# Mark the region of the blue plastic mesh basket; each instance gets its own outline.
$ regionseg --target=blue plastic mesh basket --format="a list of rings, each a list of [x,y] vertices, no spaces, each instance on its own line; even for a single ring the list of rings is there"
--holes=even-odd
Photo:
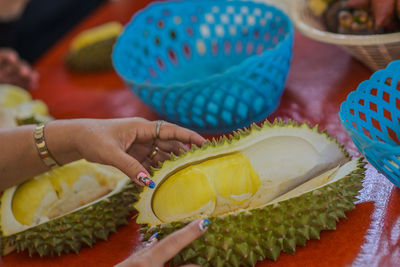
[[[115,69],[136,95],[163,117],[168,120],[203,133],[217,133],[230,131],[263,119],[278,106],[290,65],[293,37],[293,27],[287,16],[281,11],[273,7],[258,3],[239,1],[178,1],[154,3],[137,13],[127,25],[115,45],[112,57]]]
[[[346,101],[342,103],[339,115],[342,123],[357,147],[360,151],[373,166],[382,173],[393,183],[400,188],[400,61],[394,61],[385,68],[373,74],[369,80],[362,82],[354,92],[350,93]]]

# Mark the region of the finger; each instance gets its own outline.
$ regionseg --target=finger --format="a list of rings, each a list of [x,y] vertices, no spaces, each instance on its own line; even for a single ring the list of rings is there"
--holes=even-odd
[[[147,158],[141,162],[144,168],[149,172],[150,172],[152,164],[152,161],[148,158]]]
[[[17,53],[16,52],[16,51],[9,49],[5,50],[2,56],[3,59],[10,63],[16,63],[19,59],[19,57]]]
[[[158,139],[155,141],[155,145],[161,149],[169,153],[173,153],[176,155],[180,155],[182,151],[188,151],[188,148],[181,142],[173,140],[162,140]]]
[[[162,140],[175,140],[180,141],[184,143],[192,144],[192,143],[197,145],[200,146],[206,141],[202,136],[195,132],[185,128],[176,125],[171,123],[163,123],[160,128],[159,138]]]
[[[32,70],[30,66],[26,63],[22,62],[21,63],[18,67],[18,70],[21,76],[27,77],[31,75],[32,74]]]
[[[39,73],[37,71],[33,71],[33,72],[30,79],[29,88],[33,88],[32,89],[37,87],[38,86],[39,78]]]
[[[23,61],[22,61],[20,66],[19,67],[19,71],[21,76],[25,81],[25,89],[35,88],[38,82],[38,73],[32,69],[32,68],[27,62]]]
[[[1,65],[1,70],[3,74],[9,77],[14,76],[19,76],[19,73],[17,65],[13,63],[11,63],[7,61],[8,62],[3,62],[2,67]]]
[[[176,255],[181,250],[193,241],[199,237],[204,234],[208,226],[209,220],[205,219],[203,220],[198,220],[194,221],[188,225],[181,229],[173,233],[162,240],[155,246],[151,250],[152,254],[156,263],[162,264],[170,259]]]
[[[166,160],[170,159],[170,154],[165,152],[161,150],[158,150],[157,154],[151,159],[153,167],[157,167],[159,162],[162,162]]]
[[[132,180],[136,183],[142,186],[147,186],[154,189],[155,185],[154,182],[150,179],[150,175],[143,165],[134,158],[129,155],[121,150],[117,150],[116,152],[110,153],[111,159],[111,165],[117,168],[126,174]]]

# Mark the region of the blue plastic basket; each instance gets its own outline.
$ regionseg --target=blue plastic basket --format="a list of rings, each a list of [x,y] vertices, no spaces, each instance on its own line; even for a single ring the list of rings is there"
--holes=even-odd
[[[154,3],[137,13],[127,25],[115,45],[112,57],[115,69],[135,94],[167,120],[204,133],[217,133],[226,132],[249,125],[253,122],[262,120],[278,106],[290,65],[293,37],[293,27],[288,17],[281,11],[273,7],[258,3],[239,1],[204,1],[161,2]]]
[[[342,103],[339,115],[342,123],[357,147],[360,151],[373,166],[382,173],[394,184],[400,188],[400,61],[394,61],[385,69],[375,72],[369,80],[363,82],[358,86],[357,90],[349,94],[346,101]]]

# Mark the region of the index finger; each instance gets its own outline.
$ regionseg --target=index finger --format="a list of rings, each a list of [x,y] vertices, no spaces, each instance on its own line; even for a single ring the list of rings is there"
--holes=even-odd
[[[193,241],[199,237],[204,234],[207,228],[209,222],[208,218],[203,220],[197,220],[192,222],[183,228],[171,234],[162,240],[152,248],[151,247],[151,252],[154,258],[155,262],[162,264],[169,260],[173,257]]]
[[[179,126],[171,123],[163,123],[160,128],[159,138],[162,140],[175,140],[180,141],[184,143],[191,144],[195,144],[199,146],[200,146],[206,141],[202,136],[197,133],[193,131]]]

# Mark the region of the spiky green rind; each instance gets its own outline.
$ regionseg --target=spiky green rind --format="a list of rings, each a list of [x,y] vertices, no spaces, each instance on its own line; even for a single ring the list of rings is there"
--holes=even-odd
[[[339,143],[336,138],[332,138],[326,131],[319,131],[318,125],[312,127],[308,124],[304,122],[300,124],[294,121],[284,121],[276,119],[271,123],[267,120],[260,126],[254,123],[247,128],[237,130],[233,132],[227,136],[224,135],[217,139],[208,140],[200,147],[193,144],[190,150],[186,152],[184,151],[178,156],[172,154],[169,160],[164,161],[163,163],[159,163],[159,166],[156,168],[151,167],[151,173],[154,174],[160,169],[161,169],[164,163],[170,161],[175,161],[178,159],[180,160],[190,154],[197,153],[196,150],[206,150],[211,147],[215,147],[220,146],[227,144],[232,144],[249,135],[254,131],[261,131],[266,129],[264,128],[280,128],[284,127],[289,128],[300,128],[304,127],[325,136],[327,140],[329,140],[335,143],[346,158],[351,159],[350,155],[345,148],[343,144]]]
[[[254,266],[257,262],[266,258],[276,260],[281,252],[294,253],[297,245],[304,246],[309,239],[319,239],[321,230],[331,230],[336,229],[336,222],[341,218],[345,218],[345,212],[354,208],[354,202],[359,191],[362,187],[362,181],[365,171],[364,164],[360,158],[355,170],[336,182],[327,185],[297,197],[263,207],[218,217],[209,218],[211,222],[208,230],[203,236],[181,251],[171,262],[175,266],[190,263],[198,264],[204,267],[209,266]],[[141,230],[144,234],[144,239],[148,239],[153,233],[158,232],[161,239],[190,222],[180,222],[178,223],[164,224],[152,227],[142,226]]]
[[[41,118],[38,118],[38,116],[32,115],[32,116],[24,118],[17,118],[16,120],[18,125],[22,125],[35,124],[39,124],[45,122],[39,119]]]
[[[66,63],[69,68],[79,72],[103,71],[112,70],[113,68],[111,57],[112,51],[113,46],[116,40],[116,37],[112,37],[107,39],[93,43],[75,51],[70,51],[66,58]]]
[[[142,188],[135,184],[129,183],[122,191],[98,202],[92,205],[72,213],[16,234],[1,239],[1,247],[15,247],[18,252],[27,250],[30,256],[37,253],[41,256],[51,256],[74,252],[78,253],[83,246],[87,246],[91,247],[97,240],[107,240],[110,233],[115,233],[118,226],[128,224],[128,218],[134,209],[132,205],[137,200]]]

